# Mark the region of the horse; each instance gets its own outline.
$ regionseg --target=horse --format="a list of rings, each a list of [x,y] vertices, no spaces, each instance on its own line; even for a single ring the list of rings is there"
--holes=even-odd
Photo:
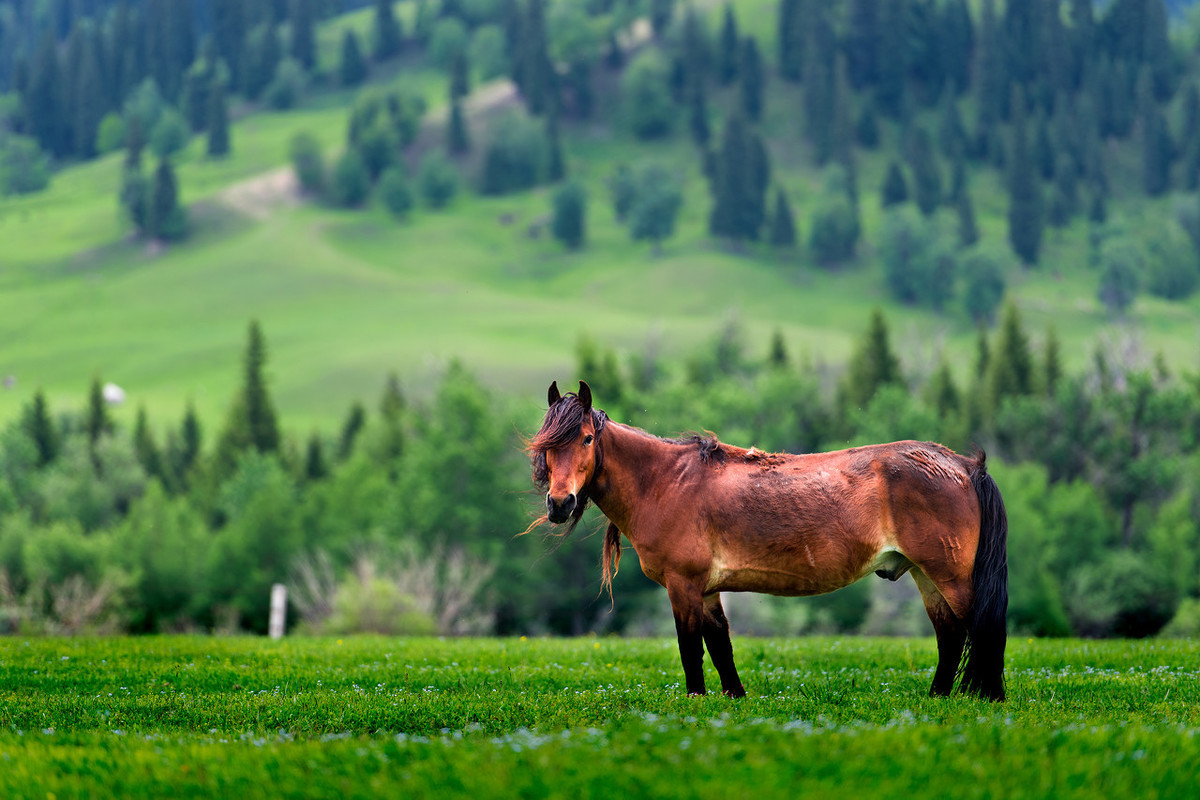
[[[814,454],[771,453],[723,444],[712,434],[668,440],[614,421],[594,406],[589,385],[581,380],[578,393],[561,394],[555,381],[548,389],[548,408],[539,431],[526,443],[536,487],[545,491],[546,511],[525,532],[547,522],[573,530],[592,501],[608,519],[602,555],[602,583],[611,592],[623,535],[635,550],[645,575],[666,589],[673,611],[687,694],[705,695],[704,650],[708,651],[726,696],[746,695],[734,661],[728,621],[722,607],[721,592],[756,592],[784,596],[810,596],[834,591],[873,573],[893,581],[911,573],[936,634],[938,660],[929,695],[971,694],[992,701],[1003,701],[1007,603],[1007,517],[999,489],[987,472],[982,449],[968,458],[934,442],[901,441]]]

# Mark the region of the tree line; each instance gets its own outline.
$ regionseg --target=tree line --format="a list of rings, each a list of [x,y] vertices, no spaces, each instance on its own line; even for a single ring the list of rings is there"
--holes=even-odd
[[[51,408],[41,391],[0,433],[0,594],[6,627],[21,630],[265,630],[269,587],[276,580],[288,583],[310,631],[525,633],[645,630],[655,616],[656,588],[632,568],[618,573],[614,606],[599,596],[598,540],[581,531],[567,541],[516,536],[538,512],[520,436],[534,432],[542,412],[535,399],[500,396],[481,385],[462,364],[451,364],[428,399],[412,400],[392,377],[375,403],[352,403],[338,429],[302,436],[281,426],[265,375],[267,344],[259,326],[251,324],[243,357],[241,386],[221,424],[210,431],[189,407],[175,424],[152,419],[140,408],[131,427],[116,425],[97,378],[81,408]],[[578,342],[577,369],[611,417],[666,436],[701,428],[717,431],[725,442],[804,453],[903,438],[937,440],[966,452],[974,442],[986,448],[1010,516],[1011,626],[1038,635],[1145,636],[1164,629],[1194,633],[1199,606],[1200,376],[1172,374],[1160,358],[1146,361],[1112,346],[1098,346],[1092,365],[1072,375],[1064,369],[1053,328],[1034,338],[1009,305],[994,335],[981,331],[973,364],[905,364],[882,313],[873,313],[847,365],[832,365],[792,353],[778,332],[760,354],[750,352],[743,329],[729,323],[707,344],[669,361],[652,345],[623,356],[586,338]],[[831,596],[787,603],[808,609],[822,630],[856,631],[871,609],[869,581]]]

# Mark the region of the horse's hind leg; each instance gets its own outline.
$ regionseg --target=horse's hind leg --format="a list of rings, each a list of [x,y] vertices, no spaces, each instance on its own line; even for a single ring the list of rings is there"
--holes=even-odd
[[[929,693],[933,696],[949,696],[952,691],[965,644],[967,632],[962,622],[956,617],[946,599],[931,580],[917,568],[911,573],[921,594],[924,605],[935,631],[938,648],[938,663]]]
[[[731,697],[743,697],[746,693],[737,672],[733,657],[729,628],[729,624],[723,610],[720,593],[707,596],[704,600],[704,608],[703,637],[705,645],[721,680],[723,693]]]

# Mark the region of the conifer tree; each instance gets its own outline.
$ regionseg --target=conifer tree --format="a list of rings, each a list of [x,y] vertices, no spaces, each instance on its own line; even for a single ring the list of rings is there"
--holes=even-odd
[[[451,99],[464,98],[470,91],[470,70],[468,58],[465,49],[461,49],[454,57],[451,65],[450,84]]]
[[[1162,195],[1169,189],[1173,145],[1172,145],[1164,116],[1153,95],[1152,78],[1147,67],[1140,76],[1138,91],[1140,111],[1140,130],[1142,142],[1142,166],[1143,188],[1147,195],[1154,197]]]
[[[102,83],[103,74],[97,49],[98,43],[94,34],[82,34],[81,39],[81,50],[77,73],[74,77],[73,119],[74,139],[74,153],[83,158],[89,158],[95,155],[96,135],[100,121],[106,111],[104,99],[105,93]]]
[[[1040,388],[1044,395],[1048,397],[1054,397],[1062,372],[1060,349],[1055,327],[1052,323],[1048,328],[1044,345],[1041,367]]]
[[[360,48],[357,35],[352,29],[347,29],[344,33],[342,43],[340,68],[339,72],[341,85],[345,87],[352,87],[360,85],[364,82],[367,76],[367,65]]]
[[[952,160],[956,159],[964,153],[966,148],[966,133],[953,88],[948,86],[944,91],[940,103],[940,119],[938,129],[938,143],[944,157]]]
[[[772,335],[768,359],[768,363],[775,369],[786,369],[789,364],[789,359],[784,338],[780,330],[777,328],[773,331]]]
[[[736,240],[757,240],[765,219],[765,194],[769,182],[770,170],[766,150],[762,141],[749,127],[743,115],[736,111],[726,124],[716,164],[716,176],[713,182],[714,203],[709,222],[710,235]]]
[[[1044,222],[1042,193],[1029,148],[1026,134],[1024,93],[1018,87],[1014,87],[1011,104],[1012,112],[1012,143],[1008,169],[1009,206],[1008,217],[1008,239],[1015,253],[1027,264],[1037,264]]]
[[[552,232],[555,238],[572,251],[582,247],[586,238],[586,194],[582,186],[573,182],[567,182],[556,191],[553,201]]]
[[[164,468],[163,456],[155,440],[149,425],[144,404],[138,407],[133,437],[134,453],[148,476],[157,478],[165,484],[167,480],[167,474]]]
[[[931,216],[942,203],[942,183],[940,171],[933,150],[929,133],[923,128],[917,128],[914,134],[910,164],[913,174],[915,200],[923,215]]]
[[[225,469],[232,468],[239,454],[251,449],[264,453],[277,452],[280,444],[280,436],[276,414],[266,386],[265,366],[267,357],[266,346],[259,324],[256,320],[250,323],[246,349],[243,361],[242,384],[218,446],[218,460]]]
[[[689,128],[694,142],[702,148],[706,148],[711,138],[711,132],[709,124],[705,89],[703,81],[694,81],[689,91]]]
[[[925,401],[936,413],[939,418],[944,420],[959,412],[961,408],[961,395],[952,375],[949,364],[943,357],[937,370],[930,379],[925,388],[924,397]]]
[[[400,25],[393,12],[393,0],[376,0],[375,4],[374,27],[374,43],[373,56],[376,61],[382,61],[399,55],[402,45],[402,33]]]
[[[178,203],[178,189],[174,171],[169,159],[162,157],[155,172],[148,203],[146,231],[151,238],[163,240],[181,239],[186,233],[187,224],[185,212]]]
[[[559,182],[567,176],[567,167],[562,145],[557,116],[554,112],[547,116],[546,127],[546,140],[548,147],[546,166],[547,180],[551,182]]]
[[[848,30],[847,41],[845,46],[848,58],[849,78],[854,88],[860,90],[875,84],[877,77],[877,55],[879,51],[879,0],[850,0],[848,11]]]
[[[289,54],[307,69],[311,69],[316,63],[315,16],[314,4],[315,0],[290,0],[290,12],[289,16],[291,35]]]
[[[352,455],[356,441],[366,422],[366,414],[365,409],[361,402],[355,401],[352,405],[344,422],[339,439],[338,452],[338,459],[343,462]]]
[[[54,461],[58,455],[61,445],[59,433],[49,413],[44,392],[40,387],[36,392],[30,404],[25,408],[21,423],[22,428],[32,441],[37,451],[37,467],[42,468]]]
[[[748,36],[743,41],[739,66],[740,85],[742,105],[748,119],[756,122],[761,120],[763,110],[764,88],[764,71],[756,40]]]
[[[229,154],[231,148],[227,101],[224,84],[220,78],[214,75],[208,94],[208,133],[207,152],[210,157],[221,157]]]
[[[970,247],[979,241],[980,236],[970,191],[968,186],[964,184],[958,193],[955,203],[955,209],[958,221],[958,241],[960,246],[964,248]]]
[[[189,400],[180,427],[180,443],[178,451],[172,461],[172,465],[175,476],[182,483],[186,484],[186,476],[198,460],[202,444],[202,430],[193,404]]]
[[[314,431],[309,437],[306,447],[304,474],[305,482],[312,482],[321,480],[328,475],[329,470],[324,453],[324,449],[319,435]]]
[[[891,349],[887,325],[881,310],[877,306],[872,312],[868,329],[851,359],[844,389],[846,400],[852,407],[865,408],[880,387],[891,384],[902,384],[903,380],[898,359]]]
[[[548,109],[551,103],[556,103],[556,98],[552,97],[555,86],[553,82],[554,68],[549,58],[545,18],[545,0],[528,0],[520,29],[519,47],[512,55],[516,76],[515,81],[526,101],[530,113],[540,115]]]
[[[780,74],[786,81],[799,82],[803,77],[805,58],[806,28],[808,24],[808,4],[812,0],[780,0],[779,7],[778,41],[779,45],[778,61]]]
[[[897,161],[891,160],[889,164],[881,192],[881,205],[885,208],[906,202],[908,198],[908,187],[901,166]]]
[[[113,432],[113,423],[104,398],[101,380],[98,376],[94,376],[89,390],[88,405],[84,423],[84,429],[87,433],[90,445],[94,448],[100,437]]]
[[[776,193],[775,204],[771,219],[768,241],[773,247],[784,249],[794,248],[798,239],[792,211],[785,192],[780,187]]]
[[[452,99],[447,134],[447,150],[454,155],[462,155],[470,151],[470,137],[463,113],[461,102],[457,99]]]
[[[1056,155],[1054,146],[1050,138],[1049,127],[1043,114],[1038,114],[1035,124],[1035,134],[1032,155],[1041,179],[1047,181],[1054,179],[1056,164]]]
[[[728,1],[725,5],[718,49],[717,75],[721,84],[725,86],[730,84],[738,77],[740,46],[740,40],[737,23],[732,6]]]
[[[1033,362],[1028,339],[1021,325],[1019,312],[1012,302],[1006,305],[999,333],[989,361],[987,378],[988,408],[994,413],[1004,397],[1030,395],[1033,390]]]

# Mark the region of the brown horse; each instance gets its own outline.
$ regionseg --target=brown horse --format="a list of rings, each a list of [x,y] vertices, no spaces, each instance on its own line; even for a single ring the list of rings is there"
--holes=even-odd
[[[872,573],[894,580],[911,571],[936,633],[939,657],[930,695],[950,695],[961,671],[959,690],[997,701],[1004,699],[1003,665],[1007,601],[1006,516],[999,490],[985,468],[983,452],[970,459],[937,444],[906,441],[807,455],[774,454],[722,444],[714,436],[667,440],[609,420],[603,411],[593,408],[590,387],[581,381],[579,393],[560,394],[555,382],[549,387],[549,407],[539,431],[528,444],[535,484],[546,491],[547,514],[529,527],[545,522],[577,524],[589,501],[594,501],[610,522],[604,545],[603,578],[610,591],[623,533],[638,554],[643,573],[666,588],[672,606],[688,694],[704,694],[703,653],[706,646],[727,695],[746,694],[736,669],[720,592],[745,591],[797,597],[831,592]]]

